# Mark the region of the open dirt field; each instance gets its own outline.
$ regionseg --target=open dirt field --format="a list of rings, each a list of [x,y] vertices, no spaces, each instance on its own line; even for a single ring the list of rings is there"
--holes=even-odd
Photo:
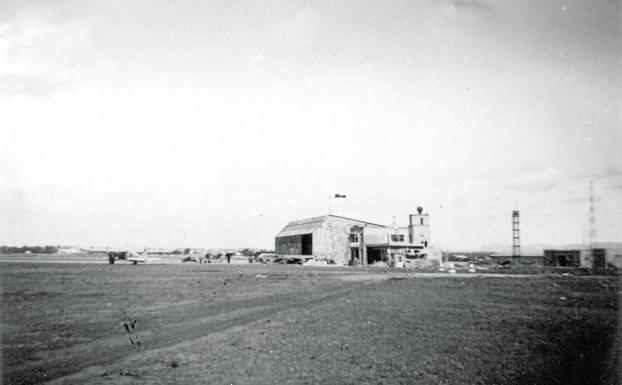
[[[559,276],[497,277],[403,274],[370,269],[319,268],[279,265],[137,265],[13,263],[1,263],[2,313],[2,382],[8,384],[29,384],[51,381],[58,384],[167,383],[188,384],[413,384],[612,384],[620,382],[619,278]],[[128,333],[123,324],[135,321],[135,328]]]

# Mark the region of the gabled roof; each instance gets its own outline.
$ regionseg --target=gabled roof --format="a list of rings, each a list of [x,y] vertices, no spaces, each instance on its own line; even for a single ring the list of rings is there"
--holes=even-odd
[[[294,221],[288,223],[277,235],[277,237],[282,237],[298,235],[307,234],[312,233],[316,229],[320,227],[325,220],[327,216],[320,216],[322,217],[317,217]]]
[[[387,227],[387,226],[370,222],[364,221],[346,217],[334,215],[328,215],[328,216],[336,218],[343,219],[354,222],[371,225],[377,227]]]
[[[325,220],[331,217],[362,224],[367,224],[379,227],[386,227],[382,225],[334,215],[326,215],[324,216],[316,217],[299,220],[290,222],[278,233],[276,237],[283,237],[307,234],[311,233],[321,226]]]

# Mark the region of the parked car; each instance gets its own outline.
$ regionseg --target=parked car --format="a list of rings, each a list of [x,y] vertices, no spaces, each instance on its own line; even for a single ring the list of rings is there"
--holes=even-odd
[[[194,255],[187,255],[181,258],[181,260],[182,263],[190,262],[199,263],[201,262],[199,257],[198,257]]]
[[[298,264],[302,265],[305,261],[302,258],[298,257],[291,257],[286,260],[286,264]]]
[[[498,264],[503,268],[511,268],[512,264],[512,262],[508,260],[502,260],[501,262],[500,260]]]
[[[256,257],[256,261],[258,262],[265,263],[275,263],[275,261],[279,258],[277,254],[271,253],[261,253]]]

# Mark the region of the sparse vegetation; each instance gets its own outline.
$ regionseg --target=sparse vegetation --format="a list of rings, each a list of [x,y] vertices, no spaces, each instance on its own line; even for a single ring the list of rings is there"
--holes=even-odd
[[[28,252],[35,254],[53,254],[57,252],[59,248],[58,246],[23,246],[19,247],[13,246],[0,246],[0,254],[23,254]]]
[[[94,384],[121,382],[130,375],[133,383],[150,384],[256,383],[459,384],[493,383],[602,384],[619,383],[618,309],[620,287],[618,277],[584,277],[562,275],[513,278],[414,277],[411,270],[396,277],[403,279],[386,279],[389,269],[353,268],[311,268],[283,265],[144,265],[134,269],[118,265],[47,265],[10,263],[2,266],[2,383],[31,384],[55,379],[61,384],[85,383]],[[140,339],[135,339],[140,324]]]
[[[123,322],[123,325],[128,335],[129,339],[131,343],[136,349],[140,349],[142,345],[138,334],[137,333],[136,326],[137,320],[134,320],[130,322]]]

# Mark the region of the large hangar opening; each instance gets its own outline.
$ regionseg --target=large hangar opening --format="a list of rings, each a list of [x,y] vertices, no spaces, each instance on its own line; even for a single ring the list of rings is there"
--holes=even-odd
[[[276,254],[286,256],[314,256],[318,251],[318,231],[321,231],[323,225],[327,217],[317,217],[291,222],[279,233],[275,239],[275,250]]]
[[[301,234],[282,237],[277,238],[275,246],[277,254],[282,255],[302,255],[309,256],[313,255],[313,234],[309,233]]]
[[[313,235],[311,234],[305,234],[301,236],[301,254],[304,255],[313,255]]]

